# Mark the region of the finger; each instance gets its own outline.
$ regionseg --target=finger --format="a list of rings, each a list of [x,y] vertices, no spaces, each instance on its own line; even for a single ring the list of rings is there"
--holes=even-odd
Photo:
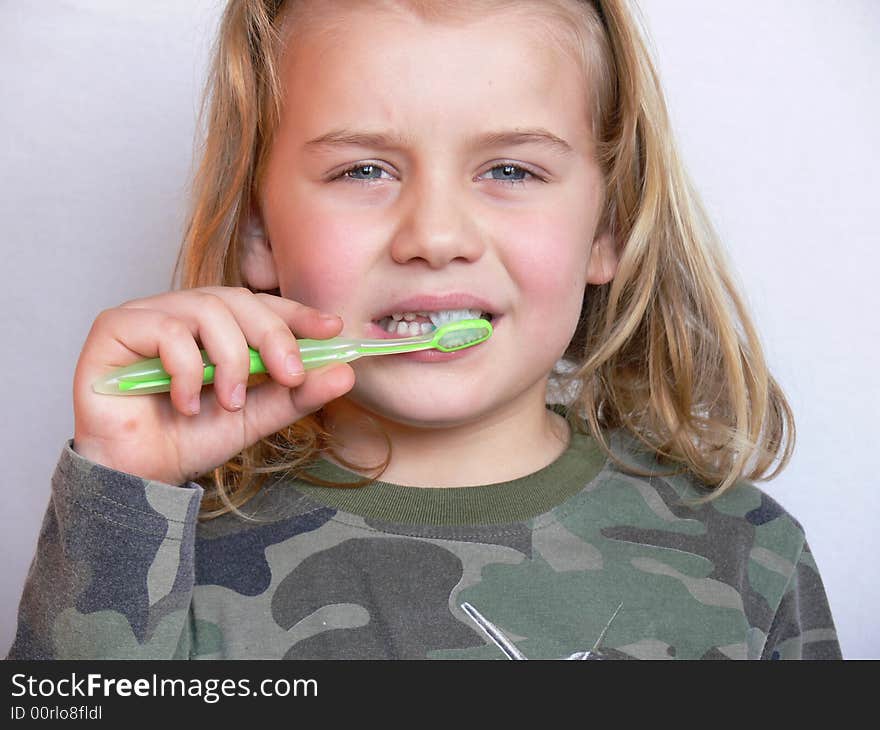
[[[244,287],[215,286],[176,290],[171,296],[167,293],[131,300],[121,305],[123,307],[158,309],[173,314],[179,314],[181,306],[191,310],[193,300],[187,294],[194,298],[201,294],[212,294],[222,299],[231,305],[236,301],[255,298],[274,311],[288,324],[290,328],[298,337],[320,339],[332,337],[341,331],[343,324],[341,318],[336,314],[320,310],[294,300],[261,292],[255,293]]]
[[[347,364],[339,364],[320,368],[312,372],[301,387],[290,391],[290,397],[297,419],[314,411],[351,390],[355,382],[355,374],[353,368]]]
[[[94,338],[90,335],[83,357],[89,362],[100,363],[105,374],[118,367],[130,364],[140,359],[160,357],[163,369],[171,376],[170,396],[174,406],[181,412],[188,415],[198,412],[199,397],[203,383],[203,361],[197,344],[192,332],[186,323],[163,312],[145,309],[125,309],[115,308],[102,312],[96,319],[91,330],[101,330],[101,336]]]
[[[293,300],[264,293],[258,293],[254,295],[261,303],[273,310],[285,321],[296,336],[301,338],[324,339],[338,335],[342,331],[343,321],[337,314],[320,310]]]
[[[228,410],[234,411],[244,405],[250,360],[247,345],[258,351],[271,378],[288,387],[297,387],[303,382],[304,372],[294,331],[306,336],[322,339],[337,335],[342,327],[341,319],[295,301],[266,294],[255,294],[246,288],[217,286],[190,289],[127,302],[121,306],[160,308],[189,323],[191,329],[199,335],[212,363],[216,366],[214,388],[219,403]],[[219,337],[217,331],[226,331],[230,316],[235,321],[242,337]]]
[[[226,302],[250,346],[258,351],[270,377],[277,382],[289,388],[302,385],[305,375],[298,344],[292,328],[298,327],[298,322],[313,320],[318,312],[297,302],[269,295],[256,295],[245,289],[224,287],[219,289],[208,289]]]
[[[299,386],[304,382],[305,374],[295,333],[322,339],[338,334],[342,327],[341,319],[294,301],[266,294],[255,294],[246,289],[229,287],[210,287],[200,290],[207,294],[216,296],[226,303],[237,322],[248,344],[259,353],[269,375],[273,380],[290,388]]]
[[[189,326],[193,327],[210,361],[215,367],[213,382],[214,394],[219,404],[228,411],[238,411],[245,405],[247,384],[250,366],[250,357],[246,338],[235,315],[223,299],[210,293],[198,293],[195,299],[197,311],[189,311],[184,316],[190,317]]]
[[[275,382],[268,381],[250,390],[248,403],[244,411],[246,422],[246,431],[250,436],[249,441],[255,441],[278,431],[320,408],[329,402],[347,393],[354,386],[355,376],[353,369],[348,364],[336,364],[309,371],[303,383],[297,388],[289,389]]]

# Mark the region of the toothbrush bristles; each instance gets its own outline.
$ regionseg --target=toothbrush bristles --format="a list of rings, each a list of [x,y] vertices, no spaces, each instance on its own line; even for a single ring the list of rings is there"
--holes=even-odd
[[[487,321],[480,321],[480,324],[469,322],[461,324],[460,328],[445,332],[440,334],[436,347],[444,351],[450,351],[464,348],[474,344],[477,344],[487,339],[492,333],[492,325]]]

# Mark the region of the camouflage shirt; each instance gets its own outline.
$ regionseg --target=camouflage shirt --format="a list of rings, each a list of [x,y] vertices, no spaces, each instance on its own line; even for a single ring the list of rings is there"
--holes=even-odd
[[[360,488],[320,487],[289,479],[272,481],[243,509],[250,519],[230,515],[200,523],[197,518],[202,488],[193,483],[180,487],[146,480],[98,465],[80,456],[67,441],[52,479],[52,496],[20,605],[18,631],[9,658],[420,658],[437,659],[658,658],[840,658],[840,650],[821,578],[799,524],[765,493],[744,481],[713,502],[695,508],[683,502],[699,495],[691,476],[635,477],[620,470],[587,435],[573,434],[569,447],[556,461],[532,475],[502,484],[457,488],[414,488],[379,482]],[[611,446],[631,463],[669,472],[615,434]],[[312,470],[321,478],[350,482],[355,475],[322,460]]]

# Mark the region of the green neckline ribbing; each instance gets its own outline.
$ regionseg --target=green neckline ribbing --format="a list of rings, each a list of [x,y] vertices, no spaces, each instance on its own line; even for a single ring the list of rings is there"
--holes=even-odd
[[[529,519],[549,511],[580,491],[597,476],[605,464],[606,456],[591,436],[573,432],[568,447],[556,460],[534,473],[514,480],[495,484],[461,487],[413,487],[379,481],[360,487],[324,487],[297,480],[297,490],[319,504],[368,518],[401,524],[424,525],[481,525],[510,523]],[[308,470],[310,474],[323,480],[345,483],[358,481],[362,477],[326,460],[320,460]]]

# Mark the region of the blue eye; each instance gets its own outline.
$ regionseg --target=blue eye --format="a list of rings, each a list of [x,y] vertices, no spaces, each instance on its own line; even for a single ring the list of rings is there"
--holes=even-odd
[[[492,173],[492,179],[504,182],[519,183],[524,182],[524,176],[532,174],[523,168],[516,165],[508,164],[504,164],[498,165],[490,169],[489,172]],[[496,171],[500,171],[500,175],[495,175]]]
[[[360,164],[352,167],[341,173],[340,177],[345,177],[352,180],[360,182],[366,182],[380,179],[383,168],[375,164]],[[378,173],[378,176],[374,176],[374,173]],[[357,177],[362,174],[365,177]]]
[[[492,167],[477,179],[485,179],[486,174],[492,175],[488,179],[512,186],[524,185],[529,181],[545,182],[543,178],[519,165],[505,162]],[[383,172],[387,175],[386,179],[393,179],[382,166],[374,163],[356,164],[338,174],[336,179],[341,178],[355,182],[366,184],[383,179]]]

